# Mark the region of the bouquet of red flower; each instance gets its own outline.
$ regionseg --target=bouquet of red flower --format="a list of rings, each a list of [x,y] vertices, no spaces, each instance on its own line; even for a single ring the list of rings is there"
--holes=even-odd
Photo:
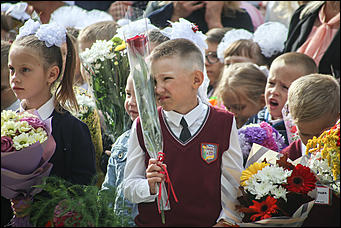
[[[307,167],[300,164],[292,163],[287,161],[287,157],[284,155],[271,164],[265,159],[261,162],[257,161],[250,165],[242,172],[240,188],[243,194],[237,198],[240,203],[237,207],[237,210],[243,213],[241,226],[256,225],[269,225],[274,226],[278,225],[297,226],[301,226],[303,222],[307,217],[315,201],[316,195],[316,178],[314,173]],[[253,149],[254,151],[257,147],[261,154],[265,150],[269,151],[269,149],[256,145]],[[271,150],[271,159],[273,162],[273,155],[277,153]],[[261,155],[256,153],[249,154],[252,156],[257,156]]]
[[[54,153],[56,144],[51,133],[51,118],[43,122],[36,111],[29,111],[21,113],[17,113],[13,111],[1,111],[1,194],[5,199],[10,199],[13,205],[14,215],[12,221],[12,226],[28,226],[28,217],[26,213],[21,213],[22,208],[28,207],[33,196],[41,191],[41,189],[32,188],[32,186],[41,183],[42,178],[49,175],[52,168],[52,164],[48,162]]]

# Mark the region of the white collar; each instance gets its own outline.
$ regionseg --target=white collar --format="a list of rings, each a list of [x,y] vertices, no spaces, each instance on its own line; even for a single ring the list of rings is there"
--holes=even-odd
[[[42,120],[45,120],[49,118],[54,110],[54,102],[55,98],[53,95],[49,100],[38,109],[37,110],[38,113]],[[26,110],[21,101],[20,106],[20,112],[24,111]]]
[[[186,121],[188,126],[191,126],[202,113],[207,110],[208,106],[209,105],[204,104],[198,96],[198,102],[199,102],[197,106],[189,112],[187,114],[183,115],[174,111],[167,111],[163,110],[165,116],[167,120],[168,121],[170,121],[179,128],[180,124],[182,117],[184,117]]]
[[[301,148],[302,156],[305,155],[306,149],[306,145],[304,145],[304,144],[301,139]]]
[[[18,99],[13,103],[8,107],[4,109],[7,110],[17,111],[20,106],[20,100]]]

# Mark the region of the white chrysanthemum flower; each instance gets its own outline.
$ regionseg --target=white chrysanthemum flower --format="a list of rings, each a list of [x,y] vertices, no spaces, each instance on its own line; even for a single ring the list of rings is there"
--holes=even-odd
[[[98,70],[101,66],[101,64],[97,62],[97,60],[102,61],[106,59],[112,59],[114,55],[113,54],[112,45],[113,47],[113,43],[111,40],[105,41],[107,40],[97,40],[91,47],[90,49],[86,48],[80,55],[81,59],[87,64],[89,65],[94,64],[94,68]]]
[[[281,167],[275,166],[266,166],[256,174],[255,175],[261,180],[267,181],[272,183],[275,184],[281,184],[286,183],[287,178],[291,175],[292,171],[286,170]]]
[[[286,199],[285,193],[280,184],[286,183],[287,177],[291,175],[291,171],[286,170],[281,167],[275,166],[267,166],[260,170],[250,178],[246,181],[246,185],[245,189],[251,193],[251,194],[256,195],[256,199],[259,199],[267,195],[271,194],[277,196],[274,198],[282,198]]]
[[[10,120],[14,120],[14,121],[18,119],[18,117],[16,113],[17,112],[15,112],[11,110],[3,110],[1,113],[1,125],[2,125],[6,122]]]
[[[14,120],[10,120],[1,125],[1,136],[14,136],[16,133],[18,129],[18,125],[17,122],[13,121]]]
[[[47,138],[47,134],[46,131],[42,128],[40,127],[36,129],[35,132],[36,133],[35,136],[35,142],[40,141],[38,142],[42,143],[47,140],[48,136]]]
[[[17,128],[20,133],[27,132],[33,129],[34,128],[30,125],[29,124],[28,122],[24,121],[18,121],[17,124]]]
[[[20,149],[25,148],[29,146],[30,144],[30,138],[28,133],[23,133],[19,135],[14,137],[13,140],[13,145],[16,150],[22,150]]]
[[[256,199],[259,199],[263,197],[264,196],[268,195],[269,193],[273,188],[273,186],[267,182],[261,182],[256,180],[258,179],[254,178],[251,178],[251,179],[248,183],[246,188],[251,194],[256,195]]]
[[[287,196],[286,198],[287,190],[281,186],[277,186],[276,188],[271,189],[271,193],[275,199],[283,198],[286,202],[287,200]]]
[[[18,119],[27,118],[31,117],[36,118],[37,118],[37,116],[28,112],[24,111],[26,112],[21,113],[18,117]]]

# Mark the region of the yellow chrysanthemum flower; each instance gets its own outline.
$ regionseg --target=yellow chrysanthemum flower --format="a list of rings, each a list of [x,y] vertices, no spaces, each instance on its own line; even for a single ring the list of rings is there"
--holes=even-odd
[[[258,171],[263,169],[264,167],[270,165],[267,163],[263,162],[261,163],[255,162],[242,172],[240,179],[241,183],[241,186],[246,186],[245,182],[252,176],[258,172]]]
[[[122,43],[120,45],[116,46],[117,47],[113,50],[116,51],[120,51],[125,49],[126,47],[126,45],[124,41],[122,41]]]

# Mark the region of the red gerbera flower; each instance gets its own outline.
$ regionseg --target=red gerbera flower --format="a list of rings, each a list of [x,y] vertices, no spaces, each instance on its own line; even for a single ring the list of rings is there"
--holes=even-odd
[[[294,169],[290,177],[287,178],[287,185],[285,185],[286,189],[289,191],[306,194],[307,193],[315,188],[316,180],[316,179],[315,175],[311,172],[309,168],[300,164],[298,164]]]
[[[255,203],[251,206],[249,208],[253,210],[256,214],[252,215],[250,219],[253,221],[260,217],[260,220],[273,217],[272,216],[272,214],[277,213],[277,210],[278,208],[276,204],[277,200],[274,198],[270,196],[268,196],[265,201],[259,202],[258,202],[254,200],[251,202]]]

